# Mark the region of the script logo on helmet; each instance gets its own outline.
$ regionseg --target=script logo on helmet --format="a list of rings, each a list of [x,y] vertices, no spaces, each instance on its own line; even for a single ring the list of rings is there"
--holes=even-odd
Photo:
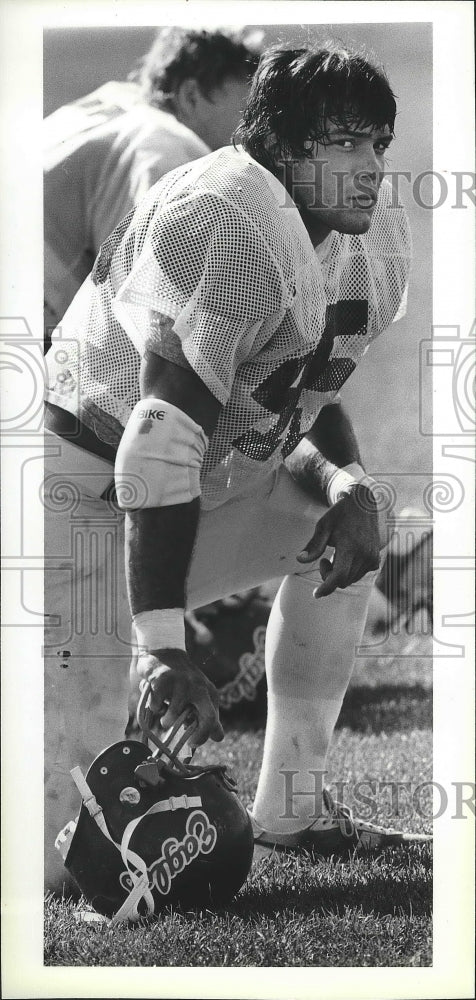
[[[217,830],[203,810],[194,810],[187,819],[185,837],[180,841],[172,836],[163,842],[161,856],[148,868],[149,884],[150,888],[154,887],[163,895],[168,895],[171,889],[172,880],[197,858],[199,854],[211,854],[217,842]],[[120,879],[121,884],[124,889],[131,890],[134,885],[130,876],[126,871],[121,874]]]

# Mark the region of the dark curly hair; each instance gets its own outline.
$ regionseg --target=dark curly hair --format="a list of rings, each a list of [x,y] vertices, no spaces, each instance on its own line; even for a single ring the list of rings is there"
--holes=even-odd
[[[273,171],[280,159],[300,159],[311,156],[313,142],[327,142],[329,123],[350,126],[382,128],[387,125],[393,134],[396,114],[395,97],[383,69],[371,63],[365,55],[327,42],[324,47],[283,48],[274,46],[262,55],[254,78],[242,121],[234,136],[257,160]]]
[[[151,48],[141,61],[139,68],[131,73],[129,78],[135,80],[141,85],[144,99],[155,106],[166,109],[183,81],[193,77],[198,83],[202,94],[208,98],[212,92],[230,78],[251,78],[258,64],[259,53],[254,46],[248,46],[241,32],[227,31],[189,30],[174,26],[169,28],[160,29]]]

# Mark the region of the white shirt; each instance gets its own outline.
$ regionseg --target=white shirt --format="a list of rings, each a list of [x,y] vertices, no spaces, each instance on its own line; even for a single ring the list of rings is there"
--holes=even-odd
[[[45,300],[56,321],[61,319],[77,291],[91,269],[100,246],[122,219],[141,199],[153,184],[169,170],[209,153],[209,147],[193,132],[170,114],[143,102],[138,85],[126,82],[109,82],[80,100],[60,108],[44,120],[44,172],[45,286]]]

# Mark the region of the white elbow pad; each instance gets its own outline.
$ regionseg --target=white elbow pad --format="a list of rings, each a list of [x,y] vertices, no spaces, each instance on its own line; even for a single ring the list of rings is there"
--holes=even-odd
[[[187,503],[200,495],[200,471],[208,440],[201,426],[194,421],[182,410],[170,403],[160,399],[149,397],[139,401],[133,409],[120,442],[115,463],[115,485],[119,507],[124,510],[165,506]]]

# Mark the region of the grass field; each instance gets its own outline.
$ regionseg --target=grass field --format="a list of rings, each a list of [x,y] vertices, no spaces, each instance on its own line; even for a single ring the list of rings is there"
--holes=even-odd
[[[156,923],[141,926],[109,928],[107,922],[81,921],[84,905],[49,899],[46,905],[45,932],[45,964],[63,966],[164,966],[168,967],[293,966],[427,966],[432,964],[431,940],[432,880],[431,851],[424,845],[405,850],[386,851],[368,859],[328,860],[315,864],[305,858],[269,856],[254,863],[248,881],[231,904],[215,912],[165,912]],[[338,781],[343,783],[345,803],[355,807],[352,793],[354,781],[376,781],[374,821],[429,833],[430,800],[421,792],[418,810],[410,809],[410,795],[402,795],[400,816],[390,815],[390,796],[381,786],[386,781],[410,782],[413,789],[431,778],[431,732],[432,700],[429,640],[415,635],[412,641],[399,639],[401,652],[414,650],[409,658],[359,661],[340,716],[329,759],[329,788],[334,791]],[[225,739],[217,754],[239,777],[241,798],[248,805],[252,800],[257,781],[263,738],[263,720],[259,716],[252,721],[241,716],[228,723]],[[217,752],[217,747],[200,751],[202,760]]]

